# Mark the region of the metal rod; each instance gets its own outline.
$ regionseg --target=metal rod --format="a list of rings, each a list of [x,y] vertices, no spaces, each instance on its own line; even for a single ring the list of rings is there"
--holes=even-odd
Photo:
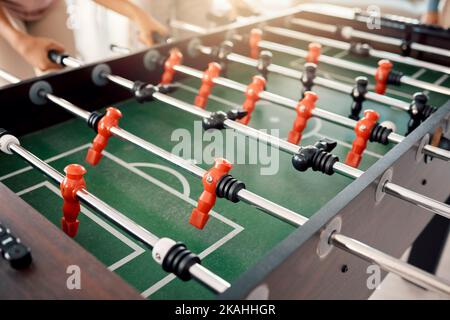
[[[186,170],[201,179],[207,171],[180,157],[174,155],[118,127],[112,127],[111,131],[114,135],[130,142]],[[424,196],[407,189],[388,182],[384,187],[385,192],[412,203],[433,212],[450,218],[450,206]],[[294,225],[305,218],[296,213],[269,201],[246,190],[241,190],[238,194],[239,198],[246,202],[255,206]],[[295,153],[297,146],[246,126],[242,126],[234,121],[226,121],[227,126],[256,139],[260,139],[285,151]],[[200,109],[161,93],[156,93],[154,97],[179,108],[196,114],[202,117],[209,117],[210,113]],[[312,114],[335,123],[354,128],[356,121],[332,113],[315,107]],[[295,108],[298,102],[264,91],[259,94],[262,99]],[[66,101],[51,94],[47,94],[48,98],[64,105],[67,110],[86,119],[89,117],[89,113]],[[336,171],[348,177],[357,178],[363,173],[343,164],[337,164]],[[106,74],[106,78],[115,83],[130,90],[134,87],[134,82],[119,76]],[[246,86],[225,78],[214,78],[214,82],[225,86],[229,86],[245,93]],[[181,65],[177,65],[175,70],[197,77],[202,77],[201,71]],[[399,143],[405,138],[395,133],[391,133],[388,138],[390,142]],[[445,158],[445,152],[439,152],[439,159]]]
[[[86,205],[100,213],[106,219],[137,240],[145,244],[152,249],[159,240],[159,238],[138,224],[87,191],[83,188],[77,192],[77,196],[80,201]],[[14,143],[7,146],[10,150],[19,156],[50,178],[55,184],[59,185],[64,180],[64,176],[49,165],[19,145]],[[209,270],[199,264],[194,264],[189,270],[191,276],[199,282],[205,285],[213,291],[220,294],[230,287],[230,284]]]
[[[199,26],[195,25],[185,22],[177,20],[171,20],[169,23],[171,28],[187,31],[203,35],[204,34],[208,33],[207,29],[203,28]]]
[[[355,71],[364,73],[369,75],[374,76],[376,72],[376,68],[370,67],[356,63],[324,55],[320,55],[318,59],[320,63],[321,62],[342,68]],[[295,56],[299,57],[304,58],[308,55],[308,51],[273,42],[263,40],[259,42],[259,47],[265,49],[271,50]]]
[[[375,75],[377,69],[360,64],[329,56],[324,55],[320,55],[318,59],[321,62],[334,66],[367,74],[373,76]],[[303,58],[307,56],[308,52],[304,50],[281,44],[273,42],[263,40],[259,42],[259,47],[263,49],[271,50]],[[402,83],[428,90],[447,95],[450,95],[450,89],[437,85],[414,79],[406,76],[402,76],[400,80]]]
[[[370,91],[366,93],[366,98],[373,101],[385,104],[392,107],[405,111],[409,111],[410,107],[409,103],[390,97]],[[313,81],[315,84],[348,94],[352,93],[353,87],[340,82],[320,77],[316,77]],[[298,80],[301,79],[303,75],[300,71],[274,64],[270,64],[267,71]],[[256,68],[258,62],[254,59],[237,54],[232,53],[228,55],[228,60],[250,66]],[[203,54],[206,51],[202,50]]]
[[[424,288],[447,295],[450,295],[450,283],[443,279],[437,277],[401,260],[388,255],[378,250],[356,240],[341,234],[335,233],[330,236],[330,242],[338,248],[355,255],[371,263],[374,263],[378,265],[386,271],[391,272]]]
[[[152,153],[161,158],[170,162],[187,171],[195,176],[202,178],[207,171],[195,165],[191,161],[186,160],[158,147],[139,137],[134,135],[127,131],[119,127],[112,127],[110,131],[113,135],[129,142]],[[290,210],[276,204],[268,200],[258,196],[247,190],[242,190],[236,195],[243,201],[254,205],[261,210],[290,223],[294,225],[302,221],[306,221],[304,217]],[[130,90],[134,87],[134,82],[116,75],[104,74],[105,78],[120,86]],[[70,103],[67,109],[76,115],[82,116],[84,114],[79,112],[80,108],[74,106]],[[163,101],[173,101],[170,97],[159,93],[155,93],[155,98],[159,98]],[[180,69],[193,72],[194,75],[200,71],[186,67]],[[177,104],[180,107],[184,107],[180,100]],[[55,96],[56,101],[64,100]],[[86,116],[89,116],[88,111]]]
[[[112,127],[111,132],[113,135],[129,142],[159,157],[164,160],[166,160],[183,169],[187,171],[198,178],[202,178],[207,171],[195,165],[191,162],[175,155],[150,143],[143,139],[134,135],[129,132],[118,127]]]
[[[268,32],[298,40],[310,42],[316,42],[321,44],[327,46],[343,50],[350,51],[351,47],[349,43],[324,37],[314,35],[288,29],[276,27],[267,26],[263,29]],[[393,53],[370,48],[368,52],[370,56],[382,59],[387,59],[393,61],[418,67],[425,68],[438,72],[450,74],[450,68],[440,65],[425,61],[423,61]]]
[[[111,81],[112,82],[130,90],[132,90],[134,86],[134,82],[122,77],[115,75],[108,74],[104,74],[104,77]]]
[[[427,210],[442,216],[450,220],[450,206],[446,204],[430,198],[410,190],[390,182],[386,182],[383,187],[383,191],[388,194],[413,204]]]
[[[294,226],[301,226],[309,220],[302,216],[297,213],[283,207],[264,198],[257,195],[246,189],[239,190],[238,196],[240,200],[254,206],[259,209]]]
[[[64,56],[66,57],[62,58],[62,61],[61,61],[63,65],[68,67],[75,68],[81,67],[83,64],[81,61],[73,57],[69,56]]]
[[[314,108],[311,115],[351,129],[355,128],[357,122],[355,120],[318,108]],[[264,100],[295,110],[298,102],[294,100],[266,91],[259,92],[259,97]],[[217,84],[245,93],[246,91],[246,86],[238,82],[222,77],[213,78],[213,83]],[[173,68],[179,72],[201,79],[204,75],[201,71],[182,65],[177,65]],[[392,131],[387,138],[390,142],[398,144],[404,139],[404,137]]]
[[[217,293],[224,293],[227,289],[231,287],[230,283],[226,281],[205,267],[200,264],[196,263],[190,267],[189,272],[194,279],[199,282],[207,286],[212,290]]]
[[[383,191],[398,198],[414,204],[422,208],[450,219],[450,206],[448,205],[415,192],[392,183],[388,181],[384,186]],[[255,129],[232,120],[227,119],[224,122],[225,127],[233,129],[258,141],[262,141],[287,153],[293,155],[299,151],[300,147],[287,141]],[[203,118],[211,116],[212,113],[164,94],[159,93],[155,98],[185,111]],[[333,170],[339,174],[354,179],[359,178],[364,172],[358,169],[337,161],[333,166]],[[279,212],[278,216],[284,220],[290,222],[295,222],[298,216],[295,212]],[[266,202],[265,207],[270,208],[267,212],[274,211],[273,207],[278,205]],[[403,137],[394,134],[392,139],[400,142]],[[266,200],[256,196],[260,202]],[[254,196],[246,199],[254,199]],[[255,203],[252,200],[250,204]]]
[[[450,161],[450,151],[440,148],[436,147],[432,145],[428,144],[423,149],[423,153],[429,156],[433,157],[446,161]]]
[[[402,43],[401,39],[385,36],[375,34],[358,30],[356,30],[351,27],[344,27],[341,31],[341,36],[349,40],[352,38],[359,38],[365,40],[387,44],[393,45],[394,46],[401,47]],[[290,19],[290,23],[311,28],[311,27],[319,30],[334,34],[337,32],[337,27],[333,25],[321,23],[314,21],[304,19],[296,18]],[[440,48],[421,44],[416,42],[411,42],[411,49],[439,55],[447,57],[450,57],[450,51],[445,49]]]
[[[128,54],[132,52],[131,51],[129,48],[121,46],[115,44],[111,44],[110,46],[110,50],[113,52],[124,54]]]
[[[114,135],[130,142],[148,151],[163,159],[172,163],[198,177],[202,179],[206,172],[207,171],[195,165],[190,161],[186,160],[160,148],[118,127],[112,127],[110,132]],[[300,223],[302,224],[306,221],[304,217],[290,210],[276,204],[249,191],[245,189],[241,189],[237,195],[241,200],[255,206],[259,209],[293,225],[296,226]]]
[[[402,83],[421,88],[427,90],[435,92],[446,95],[450,95],[450,88],[446,88],[442,86],[415,79],[408,76],[403,76],[402,75],[401,80]]]
[[[68,101],[55,95],[50,93],[46,93],[45,96],[48,100],[58,105],[73,114],[87,121],[89,118],[90,114],[91,113],[87,111],[83,109],[82,109]]]
[[[19,83],[21,80],[18,78],[12,75],[4,70],[0,69],[0,78],[2,78],[8,82],[11,83]]]

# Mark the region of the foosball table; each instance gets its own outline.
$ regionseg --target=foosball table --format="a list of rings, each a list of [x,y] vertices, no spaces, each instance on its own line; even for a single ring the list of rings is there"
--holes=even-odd
[[[367,30],[368,15],[350,9],[303,5],[273,16],[247,19],[202,35],[188,37],[90,65],[62,53],[49,52],[49,58],[66,67],[63,71],[19,82],[13,75],[2,74],[14,83],[0,89],[0,102],[3,108],[0,135],[0,253],[0,298],[193,299],[367,299],[376,288],[367,284],[373,266],[380,267],[380,281],[389,271],[423,288],[450,296],[450,282],[433,274],[448,233],[450,182],[450,67],[450,32],[397,17],[380,17],[381,29]],[[412,246],[409,261],[400,260],[401,255]],[[79,284],[72,276],[80,274]]]

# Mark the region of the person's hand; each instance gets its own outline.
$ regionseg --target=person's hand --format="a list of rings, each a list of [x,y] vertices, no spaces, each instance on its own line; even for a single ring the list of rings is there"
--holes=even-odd
[[[144,12],[143,12],[137,16],[139,17],[135,19],[135,23],[136,23],[139,30],[139,39],[144,45],[151,46],[153,45],[153,33],[156,32],[161,35],[165,37],[169,33],[167,28],[152,17],[148,15]]]
[[[431,11],[427,11],[422,17],[422,23],[426,24],[430,24],[434,25],[438,24],[438,12]]]
[[[39,37],[35,37],[25,34],[21,34],[17,39],[15,47],[18,53],[29,63],[34,67],[42,71],[47,71],[53,69],[59,69],[63,67],[50,61],[48,57],[48,53],[50,50],[54,50],[58,52],[65,52],[64,46],[59,43],[51,39]]]

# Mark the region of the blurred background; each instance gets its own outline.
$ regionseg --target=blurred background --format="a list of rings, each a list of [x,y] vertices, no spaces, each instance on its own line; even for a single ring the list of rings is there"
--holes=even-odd
[[[394,14],[419,19],[426,12],[427,0],[352,0],[305,1],[293,0],[241,0],[237,1],[223,0],[133,0],[132,2],[150,14],[160,22],[169,27],[172,20],[190,23],[205,28],[211,28],[234,19],[242,19],[241,15],[246,16],[254,13],[261,14],[268,14],[304,3],[328,3],[350,7],[355,7],[365,10],[370,6],[379,6],[381,14]],[[115,55],[109,49],[109,45],[113,43],[136,50],[144,47],[138,41],[136,27],[126,18],[91,1],[81,0],[66,0],[67,4],[68,20],[68,26],[74,31],[77,48],[81,57],[86,61],[93,61]],[[179,30],[171,30],[171,34],[177,36],[181,35]]]

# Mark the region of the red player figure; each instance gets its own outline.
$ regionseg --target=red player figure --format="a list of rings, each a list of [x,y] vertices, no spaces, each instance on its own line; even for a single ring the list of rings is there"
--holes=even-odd
[[[312,115],[312,112],[316,105],[316,102],[318,98],[317,94],[311,91],[306,91],[302,100],[296,105],[297,116],[295,120],[292,128],[288,135],[288,140],[290,143],[297,144],[301,141],[302,133],[306,127],[308,121]]]
[[[232,165],[227,159],[219,158],[215,160],[213,168],[206,172],[202,179],[204,190],[200,196],[198,202],[197,208],[194,208],[191,214],[190,218],[189,223],[199,229],[203,229],[207,222],[209,218],[209,212],[213,207],[215,203],[217,198],[216,193],[217,184],[222,177],[227,174],[232,169]]]
[[[321,48],[322,48],[321,44],[312,42],[314,43],[310,43],[308,47],[309,49],[308,53],[305,58],[306,62],[313,63],[317,65],[318,63],[321,52]]]
[[[243,104],[243,110],[247,111],[247,115],[238,121],[239,122],[246,125],[250,122],[251,115],[255,108],[256,102],[260,99],[259,95],[264,89],[266,84],[266,80],[261,76],[253,76],[253,81],[248,86],[246,92],[246,99]]]
[[[61,193],[64,201],[63,206],[63,216],[61,222],[63,231],[71,237],[75,237],[78,230],[79,222],[77,218],[80,211],[80,204],[76,194],[77,192],[86,187],[85,181],[83,177],[87,171],[82,165],[72,164],[64,168],[66,176],[60,185]]]
[[[375,88],[376,93],[381,94],[385,94],[389,75],[393,67],[393,64],[388,60],[383,59],[378,62],[378,67],[375,74],[376,85]]]
[[[164,72],[161,79],[161,84],[171,84],[173,81],[174,76],[176,71],[175,72],[174,68],[176,65],[180,65],[182,62],[183,56],[181,52],[177,49],[173,48],[170,52],[169,56],[164,65]]]
[[[221,65],[215,62],[210,62],[207,69],[204,73],[202,80],[202,84],[199,90],[198,94],[195,99],[194,104],[198,107],[205,109],[208,101],[208,98],[211,93],[212,88],[214,84],[213,79],[219,77],[221,70]]]
[[[379,114],[372,110],[366,110],[363,117],[356,123],[355,129],[356,137],[352,144],[352,148],[347,155],[345,163],[350,166],[357,168],[359,165],[362,158],[362,155],[367,145],[367,141],[369,140],[371,133],[379,118]]]
[[[105,115],[101,119],[98,124],[97,129],[97,134],[94,140],[92,147],[88,151],[86,158],[86,161],[90,164],[94,166],[98,164],[102,157],[102,151],[107,145],[109,138],[112,134],[110,130],[113,127],[118,127],[119,120],[122,116],[121,112],[117,109],[113,107],[108,107]]]
[[[250,49],[250,54],[251,58],[256,59],[258,59],[260,50],[259,48],[259,44],[262,39],[263,31],[260,29],[255,28],[251,30],[250,35],[249,41]]]

